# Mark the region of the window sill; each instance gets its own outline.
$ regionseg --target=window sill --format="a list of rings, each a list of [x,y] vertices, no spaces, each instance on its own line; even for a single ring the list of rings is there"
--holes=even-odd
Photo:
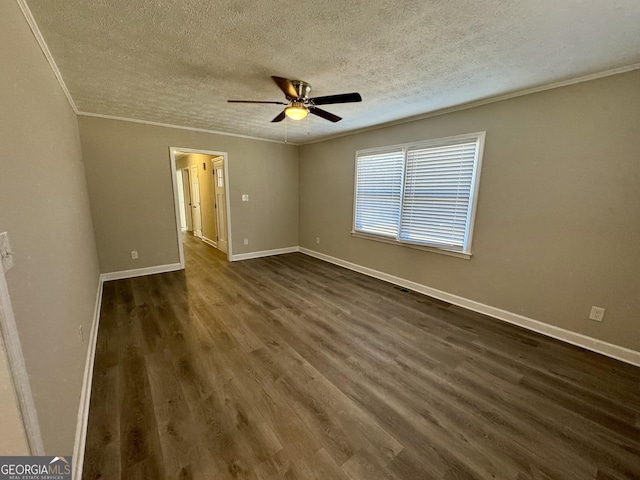
[[[466,253],[439,248],[430,246],[414,244],[385,238],[380,236],[355,231],[351,231],[351,236],[356,237],[399,246],[406,247],[418,250],[441,254],[469,260],[473,254],[470,253]]]

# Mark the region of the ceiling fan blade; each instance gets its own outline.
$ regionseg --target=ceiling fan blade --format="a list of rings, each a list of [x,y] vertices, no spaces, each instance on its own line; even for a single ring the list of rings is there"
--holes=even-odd
[[[310,107],[309,109],[310,113],[321,117],[332,122],[338,122],[343,119],[342,118],[324,110],[314,107]]]
[[[282,77],[273,76],[271,77],[278,86],[280,88],[287,98],[298,98],[298,94],[296,90],[290,80]]]
[[[285,117],[285,114],[284,109],[279,115],[274,118],[271,122],[274,123],[283,121]]]
[[[289,104],[285,102],[275,101],[262,101],[242,100],[227,100],[228,103],[241,103],[262,104],[274,104],[283,105],[287,105]]]
[[[356,92],[351,93],[332,95],[317,97],[309,99],[316,105],[324,105],[331,104],[346,103],[361,102],[362,98],[360,94]]]

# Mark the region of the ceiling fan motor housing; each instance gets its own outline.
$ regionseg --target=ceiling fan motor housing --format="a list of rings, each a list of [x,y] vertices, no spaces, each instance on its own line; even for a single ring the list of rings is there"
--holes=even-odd
[[[298,80],[292,80],[291,83],[297,93],[297,98],[303,99],[307,99],[311,90],[311,85],[306,82]]]

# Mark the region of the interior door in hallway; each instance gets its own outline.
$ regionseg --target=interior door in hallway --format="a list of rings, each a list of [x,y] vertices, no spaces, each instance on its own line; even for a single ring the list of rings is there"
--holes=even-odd
[[[213,161],[215,212],[216,216],[217,234],[217,248],[226,253],[228,253],[228,240],[227,227],[226,204],[225,184],[224,165],[224,161],[222,157]]]
[[[201,218],[200,195],[198,173],[198,167],[195,165],[191,167],[190,175],[191,183],[191,206],[193,226],[193,234],[198,237],[202,237],[202,222]]]
[[[183,201],[184,208],[184,212],[186,220],[186,231],[192,231],[193,229],[192,219],[191,204],[191,192],[190,181],[189,168],[183,168],[182,171],[182,175],[184,202]]]

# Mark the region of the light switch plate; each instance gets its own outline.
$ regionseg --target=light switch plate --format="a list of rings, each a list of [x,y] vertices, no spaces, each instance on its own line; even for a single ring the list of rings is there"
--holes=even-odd
[[[6,272],[14,266],[13,253],[11,249],[7,232],[2,232],[0,235],[0,256],[2,263],[3,271]]]

